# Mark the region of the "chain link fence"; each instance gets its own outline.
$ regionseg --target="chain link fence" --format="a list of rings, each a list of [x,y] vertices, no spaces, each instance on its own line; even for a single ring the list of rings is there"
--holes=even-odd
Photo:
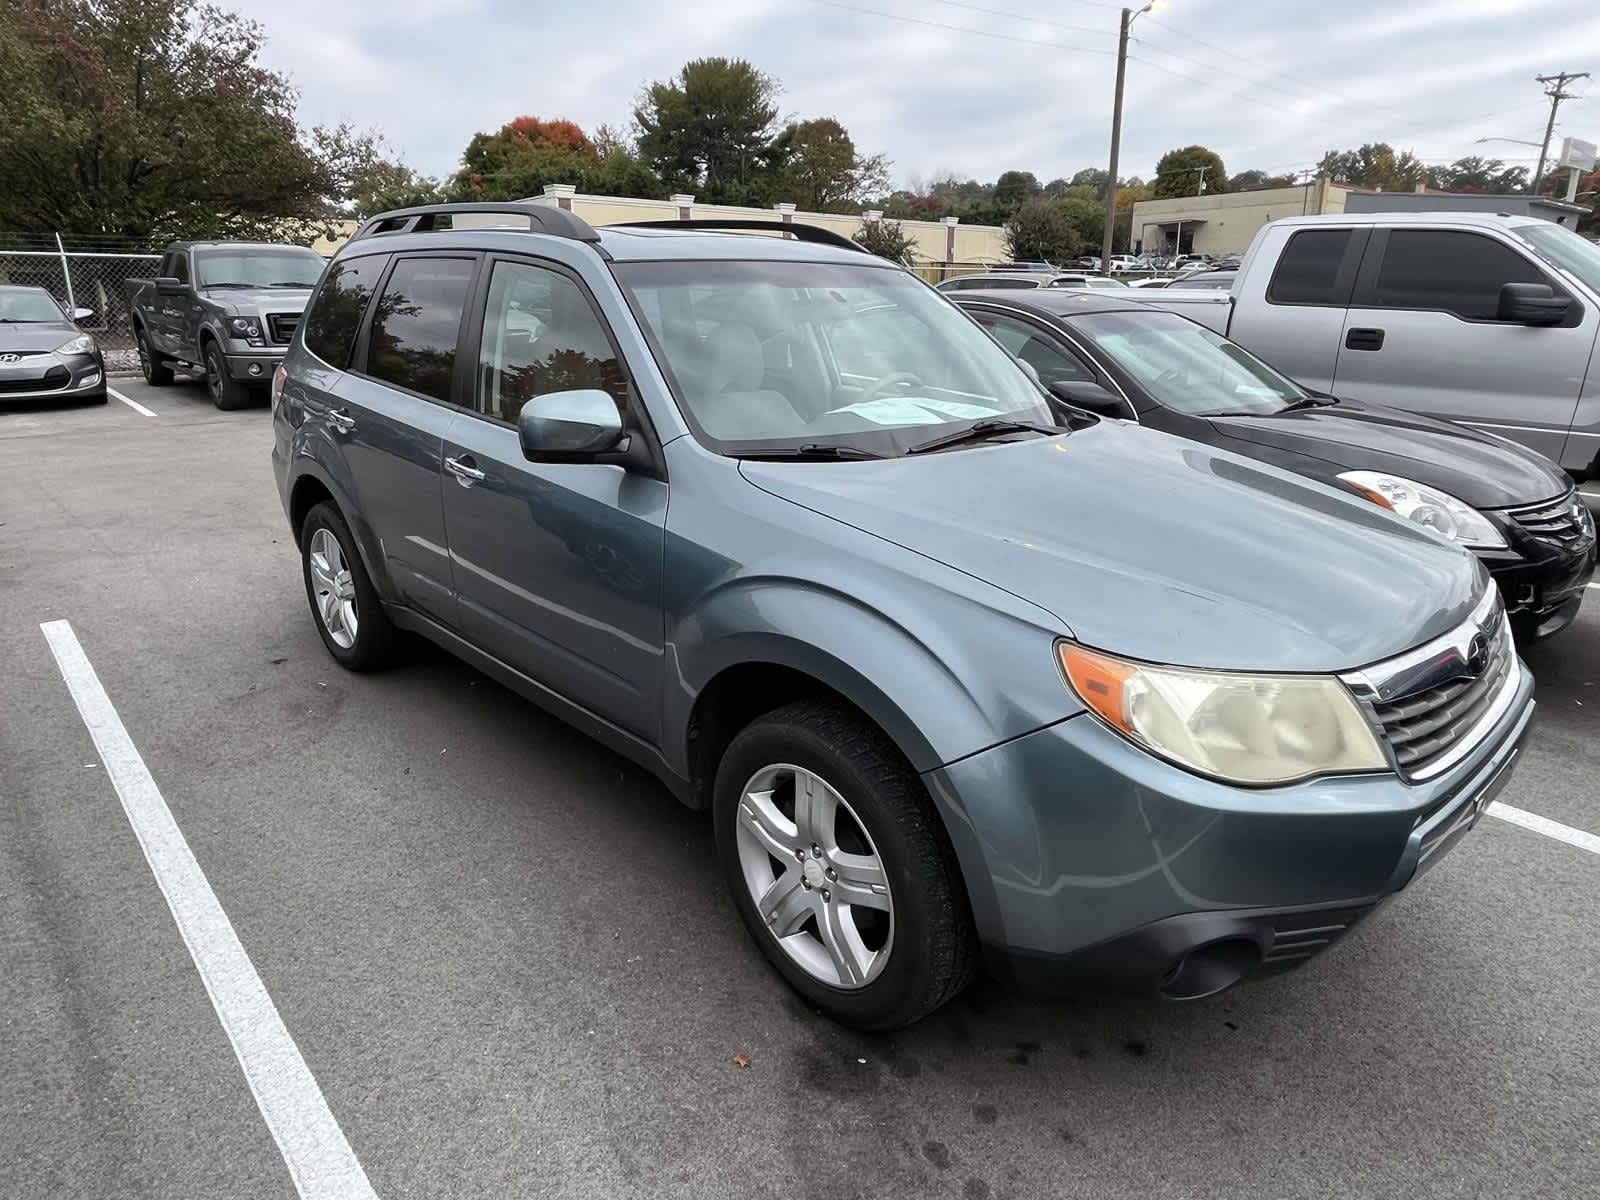
[[[95,337],[105,355],[108,370],[132,370],[137,364],[126,283],[130,278],[155,276],[161,257],[160,251],[149,245],[117,239],[61,239],[54,235],[0,234],[0,285],[41,286],[67,308],[88,308],[94,314],[80,326]]]

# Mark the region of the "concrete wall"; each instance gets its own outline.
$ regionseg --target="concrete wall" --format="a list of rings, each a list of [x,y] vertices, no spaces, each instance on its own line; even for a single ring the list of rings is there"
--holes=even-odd
[[[1272,220],[1290,216],[1343,212],[1350,188],[1319,178],[1306,185],[1137,202],[1133,208],[1133,237],[1144,253],[1166,253],[1168,242],[1181,221],[1185,247],[1195,253],[1220,254],[1244,252],[1259,229]]]
[[[863,226],[863,216],[796,211],[792,205],[779,205],[772,209],[697,203],[691,195],[660,200],[580,194],[563,185],[549,185],[542,196],[528,198],[532,203],[558,205],[596,226],[648,220],[713,219],[787,220],[817,226],[851,237]],[[915,241],[914,253],[919,264],[966,263],[991,263],[1007,260],[1002,227],[910,220],[897,222]]]

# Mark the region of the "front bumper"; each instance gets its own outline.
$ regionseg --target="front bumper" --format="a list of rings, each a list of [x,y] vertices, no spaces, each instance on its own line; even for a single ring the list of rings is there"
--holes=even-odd
[[[1517,642],[1523,646],[1561,632],[1576,618],[1588,583],[1594,578],[1597,562],[1597,543],[1594,537],[1569,548],[1533,537],[1509,524],[1503,526],[1511,545],[1507,550],[1481,551],[1479,555],[1501,591]]]
[[[1025,985],[1053,992],[1084,981],[1187,999],[1296,965],[1320,952],[1435,862],[1464,836],[1508,779],[1533,713],[1532,679],[1524,669],[1512,705],[1490,734],[1446,775],[1415,785],[1390,774],[1329,778],[1283,788],[1242,789],[1199,778],[1145,753],[1088,716],[1072,718],[929,773],[930,790],[952,835],[991,970]]]
[[[264,349],[235,350],[230,347],[241,343],[233,342],[224,354],[224,358],[230,378],[235,381],[253,384],[269,384],[278,365],[282,363],[287,352],[287,346]]]
[[[16,364],[0,364],[0,402],[102,395],[105,390],[105,374],[100,354],[66,356],[53,353],[23,355]]]

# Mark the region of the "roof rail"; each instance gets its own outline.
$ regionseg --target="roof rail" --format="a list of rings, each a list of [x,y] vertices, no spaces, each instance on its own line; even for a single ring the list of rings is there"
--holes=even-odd
[[[439,217],[461,214],[501,214],[522,216],[527,219],[530,231],[592,243],[601,240],[593,227],[569,211],[554,206],[521,202],[469,202],[423,205],[393,210],[376,214],[364,220],[351,240],[386,234],[436,231]]]
[[[868,253],[862,245],[836,232],[812,225],[774,220],[744,219],[690,219],[686,220],[656,220],[621,223],[611,228],[644,228],[719,231],[745,231],[785,233],[793,236],[796,240]]]

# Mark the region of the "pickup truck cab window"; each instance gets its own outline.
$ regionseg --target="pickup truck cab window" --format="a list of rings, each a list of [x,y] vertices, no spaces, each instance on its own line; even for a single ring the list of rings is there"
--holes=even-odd
[[[476,396],[477,411],[488,417],[514,424],[524,404],[535,396],[558,391],[593,389],[606,391],[623,411],[627,400],[626,374],[606,331],[579,284],[560,272],[526,263],[502,261],[493,265],[478,364]]]
[[[1357,239],[1357,230],[1346,228],[1307,230],[1295,233],[1289,240],[1281,256],[1268,288],[1267,299],[1274,304],[1341,305],[1348,303],[1360,249],[1367,241],[1364,233]],[[1180,282],[1177,286],[1193,286],[1192,282]],[[1356,254],[1350,253],[1354,243]]]
[[[373,318],[365,371],[373,378],[440,401],[449,401],[462,320],[476,267],[474,258],[425,257],[399,259],[390,273]]]
[[[1542,271],[1521,254],[1489,236],[1460,230],[1390,229],[1368,300],[1370,307],[1445,311],[1471,321],[1495,321],[1503,283],[1551,283]]]

